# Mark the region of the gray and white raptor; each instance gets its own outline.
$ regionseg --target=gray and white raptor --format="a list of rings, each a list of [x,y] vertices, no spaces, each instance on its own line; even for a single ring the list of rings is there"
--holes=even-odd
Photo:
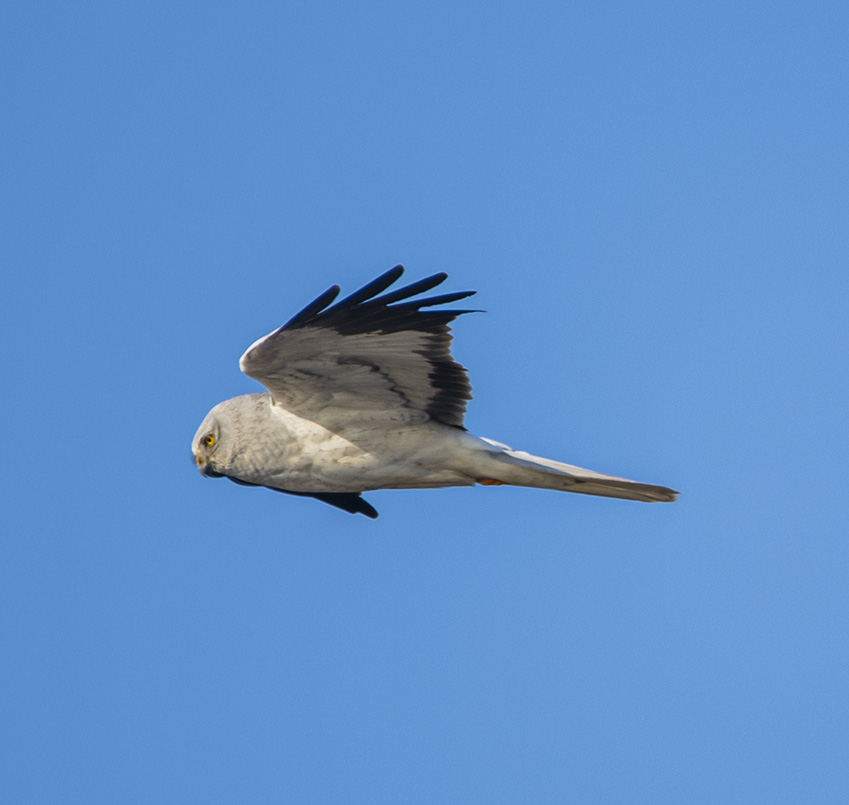
[[[424,310],[472,296],[473,290],[412,300],[442,283],[448,275],[441,273],[383,294],[403,274],[403,266],[397,266],[354,293],[333,304],[341,289],[334,285],[283,326],[251,345],[240,360],[241,371],[262,383],[268,391],[234,397],[215,406],[204,419],[191,444],[197,466],[206,477],[226,477],[235,482],[315,498],[349,512],[377,518],[377,511],[360,496],[367,490],[509,484],[649,502],[674,501],[677,493],[671,489],[602,474],[515,450],[497,442],[468,434],[462,423],[471,388],[465,369],[451,358],[449,322],[469,310]]]

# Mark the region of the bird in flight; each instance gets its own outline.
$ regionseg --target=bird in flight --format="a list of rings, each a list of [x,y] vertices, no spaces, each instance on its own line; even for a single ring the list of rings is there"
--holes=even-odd
[[[475,294],[472,290],[420,298],[448,278],[440,273],[385,293],[405,271],[400,264],[337,303],[340,286],[334,285],[278,329],[253,343],[240,359],[241,371],[265,385],[265,392],[242,395],[219,403],[206,415],[194,438],[191,450],[202,475],[314,498],[348,512],[377,518],[377,511],[360,496],[368,490],[488,485],[514,485],[649,502],[674,502],[675,490],[607,475],[519,451],[495,441],[470,435],[462,425],[471,388],[465,368],[452,359],[449,323],[459,315],[473,311],[441,308]]]

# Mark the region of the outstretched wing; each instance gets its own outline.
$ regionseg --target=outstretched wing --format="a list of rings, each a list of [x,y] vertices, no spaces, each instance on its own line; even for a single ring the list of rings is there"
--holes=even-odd
[[[404,270],[400,264],[334,305],[340,286],[331,287],[282,327],[254,343],[241,358],[240,367],[245,374],[261,382],[270,392],[274,403],[304,418],[331,428],[353,422],[399,424],[432,420],[461,428],[471,388],[465,368],[453,360],[450,351],[451,337],[448,323],[468,310],[420,310],[466,298],[475,291],[456,292],[417,300],[409,299],[441,284],[448,276],[443,272],[379,296],[401,277]]]

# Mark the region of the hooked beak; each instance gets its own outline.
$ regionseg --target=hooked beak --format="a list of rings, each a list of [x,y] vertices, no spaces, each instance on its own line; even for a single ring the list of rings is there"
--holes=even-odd
[[[201,474],[205,476],[205,477],[216,478],[224,477],[224,474],[216,471],[212,468],[211,464],[200,455],[195,455],[195,461]]]

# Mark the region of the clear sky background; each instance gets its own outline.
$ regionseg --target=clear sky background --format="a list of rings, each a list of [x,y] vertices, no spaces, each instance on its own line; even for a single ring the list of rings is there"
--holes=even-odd
[[[2,272],[3,398],[0,713],[0,798],[6,802],[422,802],[818,802],[849,802],[849,510],[847,446],[849,292],[849,7],[844,3],[190,3],[5,3],[2,10]],[[350,291],[401,261],[412,279],[447,270],[446,290],[477,289],[482,314],[457,321],[454,354],[472,373],[469,430],[548,457],[682,490],[678,504],[648,505],[532,490],[495,488],[370,493],[380,520],[348,515],[315,502],[201,478],[190,460],[190,439],[207,411],[220,400],[260,388],[237,369],[241,352],[334,282]]]

